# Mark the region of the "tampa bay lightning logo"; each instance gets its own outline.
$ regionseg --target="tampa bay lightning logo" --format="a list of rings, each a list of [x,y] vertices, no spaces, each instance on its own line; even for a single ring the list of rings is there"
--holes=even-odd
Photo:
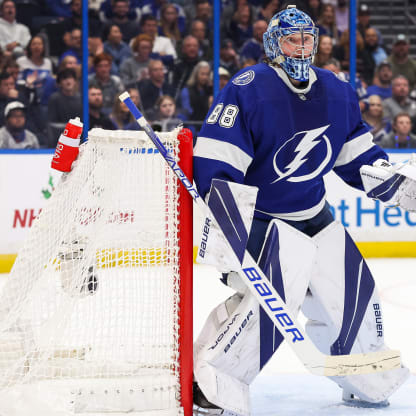
[[[270,183],[275,183],[284,179],[290,182],[302,182],[310,180],[319,175],[326,167],[332,156],[332,148],[328,137],[324,133],[330,125],[328,125],[315,129],[296,133],[279,148],[275,154],[273,160],[273,167],[277,175],[277,179]],[[320,148],[312,156],[311,151],[317,146]]]
[[[254,79],[255,75],[254,71],[252,69],[241,74],[234,79],[233,79],[232,83],[236,85],[246,85],[248,84]]]

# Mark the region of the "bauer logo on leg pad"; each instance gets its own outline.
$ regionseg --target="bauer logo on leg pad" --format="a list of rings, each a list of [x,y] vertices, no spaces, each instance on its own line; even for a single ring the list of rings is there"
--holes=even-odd
[[[254,284],[254,286],[259,295],[263,297],[266,304],[270,312],[273,312],[274,316],[280,325],[287,333],[291,333],[293,337],[291,342],[302,341],[304,340],[302,333],[299,329],[295,327],[294,323],[285,311],[283,307],[279,305],[278,301],[273,295],[272,297],[271,284],[268,280],[264,280],[262,277],[254,267],[250,267],[248,268],[244,268],[243,271],[250,281],[262,281],[262,283],[258,283]]]
[[[238,329],[237,330],[231,338],[228,344],[225,346],[224,351],[225,355],[228,352],[232,345],[236,340],[239,335],[240,335],[242,331],[246,326],[250,319],[253,315],[253,311],[251,310],[250,310],[246,317],[242,322]]]
[[[206,217],[205,219],[200,246],[199,251],[199,257],[204,258],[207,246],[208,236],[210,231],[211,223],[212,222],[210,218]]]
[[[380,305],[381,304],[375,303],[374,302],[373,306],[375,317],[376,326],[377,334],[378,337],[383,337],[383,328],[382,315]]]

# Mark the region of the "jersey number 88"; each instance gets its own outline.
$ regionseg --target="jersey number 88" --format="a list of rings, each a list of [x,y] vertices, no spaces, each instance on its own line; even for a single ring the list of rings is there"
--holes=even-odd
[[[235,105],[229,104],[223,109],[224,106],[223,103],[218,103],[213,110],[209,116],[207,120],[207,124],[216,124],[219,118],[219,127],[229,128],[233,127],[237,115],[240,109]]]

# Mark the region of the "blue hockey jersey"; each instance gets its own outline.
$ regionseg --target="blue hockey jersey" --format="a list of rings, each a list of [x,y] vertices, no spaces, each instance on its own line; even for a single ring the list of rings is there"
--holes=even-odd
[[[372,136],[362,121],[356,95],[349,84],[340,80],[329,71],[311,67],[309,85],[302,89],[295,89],[282,69],[263,63],[244,69],[234,76],[214,101],[197,139],[194,155],[194,178],[202,197],[208,192],[213,178],[217,178],[259,187],[255,216],[267,219],[273,217],[285,219],[300,220],[311,218],[323,208],[325,201],[324,175],[333,169],[345,182],[362,190],[362,184],[359,172],[360,165],[369,164],[380,158],[388,159],[386,153],[372,141]]]

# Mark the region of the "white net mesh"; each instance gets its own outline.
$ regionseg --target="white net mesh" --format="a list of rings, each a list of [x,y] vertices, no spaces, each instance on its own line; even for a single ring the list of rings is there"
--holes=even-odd
[[[39,402],[41,393],[47,396],[48,406],[76,413],[86,411],[136,411],[160,409],[179,409],[178,334],[179,271],[178,266],[178,182],[158,152],[142,132],[120,131],[112,132],[95,129],[90,132],[88,143],[83,146],[75,168],[61,182],[34,224],[0,297],[0,401],[5,407],[3,397],[25,397],[30,390],[40,414],[48,414]],[[159,135],[176,158],[178,154],[177,132]]]

